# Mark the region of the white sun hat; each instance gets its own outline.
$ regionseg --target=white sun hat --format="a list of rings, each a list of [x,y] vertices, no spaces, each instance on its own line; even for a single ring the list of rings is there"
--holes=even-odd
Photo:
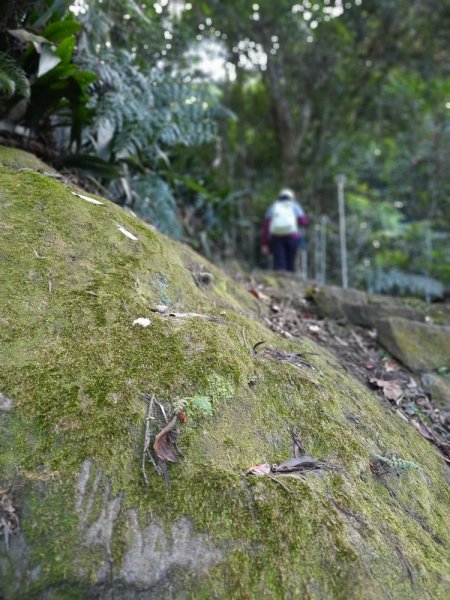
[[[286,199],[293,200],[295,199],[295,195],[293,191],[291,189],[285,188],[287,189],[282,189],[279,194],[279,199]]]

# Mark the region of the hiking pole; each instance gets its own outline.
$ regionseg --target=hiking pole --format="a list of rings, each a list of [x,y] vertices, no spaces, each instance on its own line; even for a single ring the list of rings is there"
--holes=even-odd
[[[348,288],[347,254],[346,237],[345,205],[344,200],[344,193],[345,175],[341,174],[336,176],[335,180],[337,185],[338,197],[339,221],[340,252],[341,260],[342,286],[344,289]]]

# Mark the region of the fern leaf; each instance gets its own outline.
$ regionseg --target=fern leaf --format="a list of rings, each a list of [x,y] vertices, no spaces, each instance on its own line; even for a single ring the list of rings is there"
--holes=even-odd
[[[398,473],[411,470],[415,470],[419,469],[419,466],[412,462],[396,457],[390,458],[378,455],[374,455],[373,461],[379,465],[382,465],[385,470],[389,472],[394,472]]]
[[[18,96],[25,98],[28,100],[30,96],[30,89],[29,82],[25,73],[13,60],[9,55],[3,52],[0,52],[0,94],[2,94],[9,97]]]
[[[190,405],[205,415],[209,416],[213,416],[213,408],[210,397],[204,396],[194,396],[189,398],[188,399]]]

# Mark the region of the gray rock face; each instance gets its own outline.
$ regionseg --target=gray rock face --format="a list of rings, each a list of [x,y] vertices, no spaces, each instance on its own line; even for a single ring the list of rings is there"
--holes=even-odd
[[[122,500],[121,495],[112,497],[111,492],[111,484],[107,481],[102,483],[102,473],[98,468],[92,483],[89,487],[91,471],[93,471],[93,463],[87,459],[83,464],[81,469],[76,488],[77,493],[76,498],[76,509],[79,516],[79,529],[81,534],[82,542],[88,547],[93,548],[98,546],[106,550],[107,554],[110,555],[110,544],[112,536],[114,524],[119,514]],[[101,495],[100,512],[97,518],[92,523],[92,518],[91,514],[99,491]]]
[[[11,399],[1,393],[0,394],[0,411],[8,411],[12,409],[13,404]]]
[[[223,556],[223,552],[215,548],[209,543],[206,535],[194,533],[192,525],[188,519],[182,518],[173,523],[169,536],[160,526],[152,523],[143,529],[139,527],[137,510],[130,510],[127,514],[127,537],[131,537],[131,543],[125,555],[121,572],[121,577],[126,583],[142,587],[152,587],[162,582],[176,568],[180,568],[191,574],[202,574],[211,566],[220,561]]]
[[[450,327],[425,324],[396,317],[379,320],[376,325],[380,342],[392,355],[413,371],[420,373],[450,366]]]
[[[168,534],[158,523],[151,523],[144,528],[140,522],[138,510],[131,509],[126,512],[124,538],[127,542],[127,548],[121,566],[114,564],[114,580],[119,582],[121,588],[137,591],[164,587],[164,583],[175,569],[180,569],[188,575],[200,575],[223,558],[223,552],[213,547],[205,534],[196,534],[191,523],[187,518],[181,518],[173,523]],[[79,527],[81,542],[90,549],[102,550],[104,559],[96,574],[97,585],[108,581],[110,577],[111,543],[115,525],[120,513],[122,502],[122,495],[112,496],[111,485],[91,460],[86,460],[82,465],[76,486],[75,506],[79,517]],[[79,575],[86,576],[81,566]]]

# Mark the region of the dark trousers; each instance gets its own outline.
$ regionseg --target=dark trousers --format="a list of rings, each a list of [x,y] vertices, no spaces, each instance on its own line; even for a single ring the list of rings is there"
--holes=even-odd
[[[274,260],[274,270],[277,270],[295,272],[295,260],[299,244],[299,239],[287,234],[286,236],[272,236],[270,243],[271,252],[272,252]]]

